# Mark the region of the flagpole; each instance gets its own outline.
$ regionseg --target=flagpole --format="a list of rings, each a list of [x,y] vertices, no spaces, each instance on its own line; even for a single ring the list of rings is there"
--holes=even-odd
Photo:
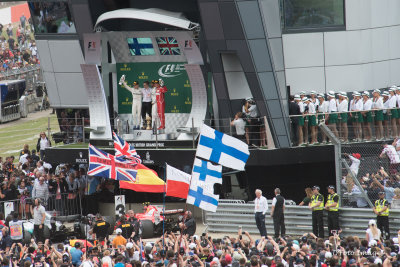
[[[165,252],[165,204],[166,186],[166,172],[167,164],[165,161],[164,166],[164,184],[163,201],[163,222],[162,239],[162,243],[163,249]]]

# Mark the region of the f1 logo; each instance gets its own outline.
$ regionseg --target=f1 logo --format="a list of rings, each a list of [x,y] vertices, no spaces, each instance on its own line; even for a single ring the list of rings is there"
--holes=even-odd
[[[88,49],[95,49],[96,47],[96,42],[94,42],[90,41],[89,43],[88,41]]]

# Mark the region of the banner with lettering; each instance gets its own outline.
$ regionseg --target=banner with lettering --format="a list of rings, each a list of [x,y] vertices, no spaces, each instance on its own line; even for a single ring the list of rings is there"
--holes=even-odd
[[[125,75],[125,80],[128,85],[133,87],[133,81],[138,81],[140,87],[143,87],[143,81],[149,81],[163,79],[168,91],[165,95],[165,113],[190,113],[192,104],[192,92],[190,82],[184,66],[185,63],[179,62],[149,62],[145,63],[117,63],[117,78],[118,82],[122,75]],[[132,109],[132,93],[126,89],[121,85],[118,84],[118,114],[130,114]]]

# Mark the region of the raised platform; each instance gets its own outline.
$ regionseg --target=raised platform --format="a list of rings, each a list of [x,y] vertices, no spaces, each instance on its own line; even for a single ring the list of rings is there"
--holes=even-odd
[[[165,134],[165,130],[157,130],[157,134],[155,134],[155,131],[151,130],[133,130],[132,133],[122,135],[122,138],[127,141],[141,141],[162,140],[173,140],[175,139],[175,135],[169,134]]]

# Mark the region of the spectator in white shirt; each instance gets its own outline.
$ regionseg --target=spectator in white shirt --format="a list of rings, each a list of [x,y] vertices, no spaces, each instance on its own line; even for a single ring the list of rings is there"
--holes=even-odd
[[[371,112],[372,106],[372,100],[370,99],[369,92],[365,91],[364,91],[362,95],[363,97],[363,111],[361,112],[363,117],[364,131],[364,139],[366,139],[366,141],[371,141],[372,135],[371,122],[372,124],[372,110]]]
[[[262,196],[262,192],[260,189],[256,189],[255,194],[256,194],[255,205],[255,218],[257,227],[262,237],[266,237],[267,233],[265,225],[265,215],[268,210],[268,205],[267,200],[266,198]]]
[[[361,99],[361,95],[360,93],[355,91],[354,93],[354,97],[353,102],[351,106],[351,111],[356,111],[352,113],[351,113],[353,120],[354,127],[356,140],[354,141],[361,141],[362,139],[362,127],[363,117],[361,113],[362,110],[363,112],[363,102]]]
[[[45,156],[45,149],[49,147],[51,147],[51,143],[49,139],[47,137],[45,133],[46,132],[42,132],[41,131],[40,136],[37,142],[37,151],[40,151],[40,156],[42,161],[43,160]]]
[[[395,94],[397,86],[396,88],[396,86],[389,88],[389,107],[390,111],[387,111],[387,114],[390,115],[388,119],[388,123],[390,119],[391,129],[391,137],[398,136],[397,123],[396,124],[398,116],[398,111],[396,107],[397,103],[397,98]]]
[[[344,142],[348,142],[348,129],[347,125],[348,119],[348,103],[347,96],[345,92],[341,92],[338,94],[339,98],[338,107],[339,117],[339,121],[338,119],[339,125],[339,133],[340,137]]]
[[[384,118],[383,117],[383,111],[384,107],[383,102],[383,98],[381,97],[381,93],[379,89],[375,89],[373,92],[373,97],[374,95],[372,109],[375,110],[375,125],[376,139],[379,140],[383,140],[383,126],[382,122]]]
[[[400,163],[400,159],[399,155],[396,150],[395,147],[389,144],[383,144],[383,149],[379,157],[381,158],[388,157],[390,162],[389,170],[391,174],[394,174],[398,172],[398,167]]]
[[[236,134],[232,135],[235,137],[245,142],[246,140],[245,133],[245,129],[246,123],[243,119],[243,113],[241,112],[237,112],[234,119],[230,124],[231,126],[235,126]]]
[[[360,165],[360,161],[361,155],[358,153],[354,153],[350,155],[346,153],[345,152],[345,156],[348,156],[352,163],[350,166],[350,170],[351,170],[355,177],[357,177]]]
[[[328,113],[326,117],[326,120],[330,129],[337,138],[338,136],[337,128],[336,126],[338,119],[337,109],[337,105],[335,97],[335,93],[333,91],[329,91],[327,95],[329,100]]]

